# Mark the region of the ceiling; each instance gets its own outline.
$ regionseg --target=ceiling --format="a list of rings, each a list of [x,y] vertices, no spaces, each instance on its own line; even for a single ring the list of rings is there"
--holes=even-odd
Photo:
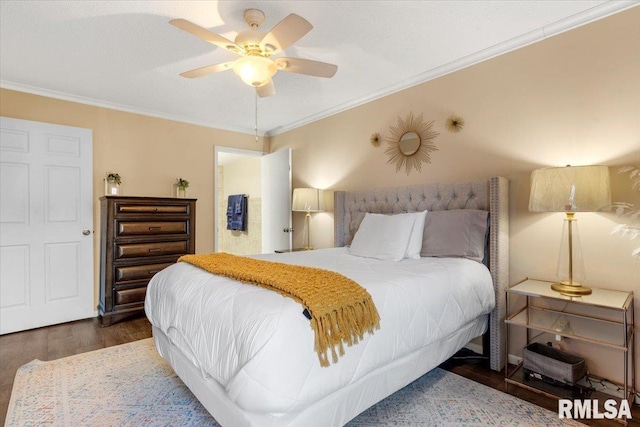
[[[234,72],[227,71],[195,79],[180,78],[180,72],[236,59],[234,54],[203,41],[168,24],[171,19],[184,18],[232,40],[238,32],[248,28],[243,18],[244,9],[259,8],[267,15],[262,30],[267,31],[290,13],[299,14],[313,24],[314,29],[278,56],[300,57],[339,65],[332,80],[284,72],[275,74],[276,96],[258,99],[258,133],[274,135],[545,38],[639,4],[634,1],[333,1],[20,1],[0,0],[0,86],[11,89],[245,133],[254,133],[256,108],[254,89],[244,84]]]

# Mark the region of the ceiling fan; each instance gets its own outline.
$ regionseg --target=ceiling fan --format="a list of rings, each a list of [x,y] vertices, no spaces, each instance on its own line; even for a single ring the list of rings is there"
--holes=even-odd
[[[213,73],[233,69],[246,84],[255,87],[258,95],[264,97],[275,94],[275,88],[272,78],[278,70],[321,77],[331,78],[337,70],[337,66],[332,64],[299,58],[282,57],[271,59],[271,56],[279,53],[307,34],[313,27],[307,20],[296,14],[290,14],[278,23],[270,32],[265,33],[258,30],[266,18],[262,11],[255,9],[247,9],[244,14],[244,19],[251,28],[238,34],[233,42],[191,22],[183,19],[170,20],[170,24],[210,43],[242,56],[236,60],[208,66],[181,73],[183,77],[192,78],[204,76]]]

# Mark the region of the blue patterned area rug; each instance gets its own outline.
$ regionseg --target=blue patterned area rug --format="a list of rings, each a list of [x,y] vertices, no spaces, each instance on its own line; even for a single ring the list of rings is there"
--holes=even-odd
[[[152,338],[47,362],[36,360],[21,367],[16,374],[5,426],[34,426],[39,425],[62,426],[219,426],[155,350]],[[557,414],[488,387],[440,369],[434,370],[361,414],[349,423],[348,427],[471,426],[580,426],[583,424],[558,419]]]

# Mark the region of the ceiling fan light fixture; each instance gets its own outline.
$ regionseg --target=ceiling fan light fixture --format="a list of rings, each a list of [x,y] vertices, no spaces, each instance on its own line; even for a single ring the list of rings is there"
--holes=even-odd
[[[237,34],[234,42],[205,28],[199,26],[184,19],[172,19],[170,24],[207,42],[240,56],[238,60],[211,65],[180,73],[181,77],[190,78],[200,77],[234,68],[234,72],[242,79],[244,83],[256,89],[256,96],[267,97],[275,94],[275,86],[272,78],[279,70],[312,76],[330,78],[337,72],[337,66],[332,64],[300,58],[286,58],[280,57],[271,61],[270,57],[279,53],[295,43],[309,32],[313,27],[307,20],[294,13],[288,15],[274,26],[269,32],[265,33],[259,30],[264,21],[264,13],[256,9],[247,9],[243,15],[250,28]]]
[[[234,72],[248,85],[254,87],[261,87],[268,83],[277,71],[277,67],[272,60],[259,56],[246,56],[236,60],[233,66]]]

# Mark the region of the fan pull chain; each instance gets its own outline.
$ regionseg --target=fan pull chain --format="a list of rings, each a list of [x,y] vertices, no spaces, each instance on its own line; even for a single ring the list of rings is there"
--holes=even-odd
[[[257,104],[258,100],[258,94],[256,89],[255,91],[255,142],[258,143],[258,108]]]

